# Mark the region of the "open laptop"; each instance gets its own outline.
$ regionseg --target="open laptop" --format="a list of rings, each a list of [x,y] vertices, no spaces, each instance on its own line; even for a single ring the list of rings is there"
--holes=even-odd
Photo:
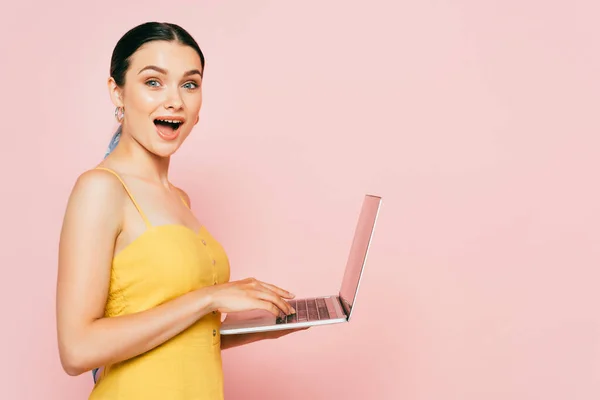
[[[348,322],[351,318],[372,238],[382,199],[378,196],[366,195],[362,206],[342,281],[340,290],[338,294],[309,298],[287,300],[297,313],[289,316],[282,313],[278,318],[263,310],[252,311],[228,314],[220,329],[221,335],[226,335],[290,329],[339,323]]]

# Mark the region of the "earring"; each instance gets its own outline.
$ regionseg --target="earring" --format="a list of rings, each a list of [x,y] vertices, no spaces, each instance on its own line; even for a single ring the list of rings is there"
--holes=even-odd
[[[115,117],[117,121],[117,122],[121,123],[124,117],[124,108],[122,107],[116,107],[115,112]]]

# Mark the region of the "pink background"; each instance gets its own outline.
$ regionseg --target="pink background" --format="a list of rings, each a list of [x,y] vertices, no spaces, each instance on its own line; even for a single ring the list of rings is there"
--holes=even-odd
[[[106,83],[112,47],[126,30],[149,19],[180,23],[196,37],[207,56],[202,120],[173,163],[172,180],[190,192],[196,213],[229,250],[234,280],[252,275],[304,295],[330,293],[338,288],[359,207],[365,192],[383,195],[384,203],[354,319],[349,325],[313,329],[284,338],[224,352],[227,399],[404,399],[417,400],[596,399],[600,397],[600,246],[598,105],[600,89],[600,7],[598,1],[436,1],[386,2],[308,1],[300,2],[250,1],[18,2],[3,6],[0,28],[2,131],[2,252],[0,399],[85,399],[92,384],[90,373],[73,379],[62,372],[57,355],[54,303],[58,235],[67,196],[77,175],[100,160],[115,126]]]

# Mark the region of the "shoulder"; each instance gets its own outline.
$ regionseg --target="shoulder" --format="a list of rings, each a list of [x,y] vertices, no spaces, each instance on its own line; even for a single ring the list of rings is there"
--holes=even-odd
[[[97,169],[92,169],[84,172],[78,176],[72,191],[72,195],[74,196],[87,198],[91,200],[104,201],[117,198],[122,197],[124,190],[122,183],[119,180],[116,175],[105,170]]]
[[[173,186],[184,200],[190,209],[191,207],[191,201],[189,195],[182,189],[178,187],[174,186]]]
[[[93,169],[81,173],[77,178],[73,187],[69,198],[68,207],[69,211],[78,214],[94,214],[114,217],[119,214],[122,209],[122,202],[126,193],[119,179],[113,174],[105,170]]]

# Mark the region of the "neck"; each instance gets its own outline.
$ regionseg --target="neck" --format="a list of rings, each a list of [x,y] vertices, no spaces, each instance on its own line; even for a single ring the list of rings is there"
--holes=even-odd
[[[121,135],[119,143],[113,152],[115,159],[122,160],[123,165],[127,167],[127,173],[137,176],[145,180],[159,184],[166,188],[170,188],[168,173],[169,173],[170,157],[160,157],[150,152],[124,130]]]

